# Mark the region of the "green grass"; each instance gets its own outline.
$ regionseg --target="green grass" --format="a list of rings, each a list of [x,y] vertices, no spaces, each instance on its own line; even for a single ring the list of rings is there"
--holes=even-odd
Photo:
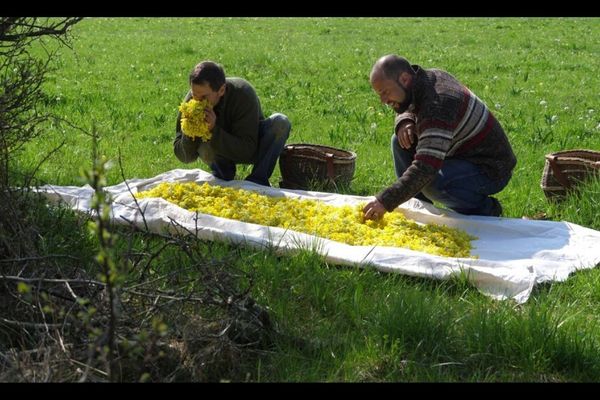
[[[426,68],[437,67],[451,72],[488,104],[506,130],[519,160],[512,181],[499,195],[507,218],[546,212],[551,218],[600,229],[597,181],[584,186],[580,194],[559,205],[549,204],[539,186],[546,153],[569,148],[600,149],[599,69],[600,65],[600,18],[197,18],[191,19],[89,18],[74,26],[73,50],[61,48],[58,68],[46,83],[47,106],[86,130],[95,125],[101,137],[100,152],[115,160],[120,149],[126,178],[150,177],[174,168],[204,168],[204,164],[181,165],[172,152],[177,106],[186,93],[188,72],[198,61],[209,58],[223,64],[228,75],[246,77],[258,91],[265,113],[284,112],[293,123],[289,143],[310,142],[343,148],[357,152],[355,179],[348,193],[373,195],[394,180],[389,144],[394,113],[380,104],[367,79],[373,62],[381,55],[395,52]],[[235,254],[239,266],[258,273],[253,293],[258,302],[269,306],[274,320],[289,339],[280,339],[275,350],[262,356],[257,364],[246,365],[250,380],[263,381],[596,381],[600,375],[599,271],[580,271],[565,282],[538,286],[528,303],[497,302],[484,297],[461,278],[441,282],[330,265],[310,251],[291,258],[209,242],[207,249],[215,259]],[[17,160],[16,170],[29,171],[63,139],[67,144],[40,168],[37,176],[41,181],[59,185],[81,185],[79,170],[91,167],[91,138],[73,128],[50,126],[41,138],[29,144]],[[123,181],[117,167],[108,173],[108,185]],[[271,183],[280,181],[277,169]],[[291,338],[305,338],[303,346]]]

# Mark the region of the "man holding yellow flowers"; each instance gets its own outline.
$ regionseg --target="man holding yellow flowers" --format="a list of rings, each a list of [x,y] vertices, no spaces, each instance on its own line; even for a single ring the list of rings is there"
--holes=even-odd
[[[276,113],[265,119],[261,107],[260,101],[253,86],[244,79],[235,77],[226,77],[222,66],[212,61],[203,61],[195,66],[189,76],[190,89],[179,109],[174,144],[174,153],[179,160],[185,163],[191,163],[199,158],[210,167],[214,176],[227,181],[234,179],[236,172],[236,164],[253,164],[252,172],[244,179],[265,186],[270,186],[269,180],[274,170],[278,158],[289,136],[291,128],[290,122],[284,114]]]

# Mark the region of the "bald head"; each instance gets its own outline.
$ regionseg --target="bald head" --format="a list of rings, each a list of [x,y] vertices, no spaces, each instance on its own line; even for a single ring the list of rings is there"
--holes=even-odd
[[[372,69],[370,76],[370,82],[373,89],[378,95],[382,103],[391,107],[398,113],[405,112],[411,104],[413,99],[412,91],[413,79],[416,74],[408,61],[401,57],[394,55],[386,55],[377,60]]]
[[[376,61],[371,70],[370,79],[371,83],[377,80],[383,79],[396,81],[402,72],[406,72],[413,76],[415,73],[409,61],[402,57],[391,54],[383,56]]]

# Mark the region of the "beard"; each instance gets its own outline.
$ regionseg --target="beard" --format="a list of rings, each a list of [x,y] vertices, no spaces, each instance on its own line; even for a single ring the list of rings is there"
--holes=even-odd
[[[413,98],[412,91],[410,90],[400,83],[398,83],[400,87],[404,90],[405,94],[405,99],[401,103],[397,103],[397,105],[393,107],[396,113],[400,114],[405,112],[408,109],[412,102]]]

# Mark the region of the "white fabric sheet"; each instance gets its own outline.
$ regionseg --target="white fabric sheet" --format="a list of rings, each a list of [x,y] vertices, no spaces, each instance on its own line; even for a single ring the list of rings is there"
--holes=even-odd
[[[600,263],[600,232],[568,222],[538,221],[506,218],[467,216],[439,209],[413,198],[396,209],[418,222],[442,224],[462,229],[479,238],[473,242],[476,259],[443,257],[396,247],[353,246],[294,231],[248,223],[187,211],[158,197],[139,200],[149,229],[154,232],[179,230],[170,219],[203,239],[226,241],[258,247],[273,248],[285,253],[300,248],[316,250],[332,263],[375,268],[382,271],[439,279],[446,279],[453,275],[465,273],[470,281],[483,293],[496,299],[513,299],[520,304],[527,301],[535,284],[548,281],[563,281],[573,272],[579,269],[592,268]],[[353,204],[370,201],[373,197],[365,197],[306,191],[269,188],[244,181],[222,181],[199,169],[175,169],[148,179],[133,179],[105,188],[113,196],[112,219],[120,224],[130,221],[143,228],[141,215],[129,191],[134,193],[149,189],[162,182],[204,182],[256,191],[269,196],[283,196],[318,200],[335,205]],[[37,189],[54,202],[64,201],[75,210],[89,213],[93,190],[87,185],[82,187],[45,185]]]

